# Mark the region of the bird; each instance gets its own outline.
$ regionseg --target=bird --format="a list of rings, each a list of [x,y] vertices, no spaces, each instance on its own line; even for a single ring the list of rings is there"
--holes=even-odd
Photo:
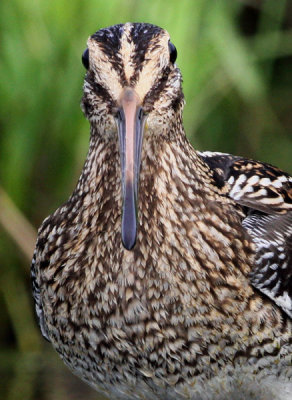
[[[68,200],[43,221],[39,231],[31,268],[31,275],[36,314],[42,334],[51,344],[71,371],[95,389],[111,399],[274,400],[292,399],[292,176],[269,164],[224,153],[195,150],[185,135],[182,116],[185,101],[182,89],[182,75],[176,63],[177,51],[166,30],[148,23],[124,23],[101,29],[89,37],[82,59],[86,72],[81,107],[90,124],[89,150],[77,185]]]

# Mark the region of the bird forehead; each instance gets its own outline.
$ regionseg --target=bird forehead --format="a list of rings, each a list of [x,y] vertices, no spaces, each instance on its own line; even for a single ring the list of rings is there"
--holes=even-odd
[[[169,62],[169,52],[168,48],[169,36],[168,32],[156,26],[148,24],[131,23],[127,23],[123,25],[117,25],[103,29],[97,32],[89,38],[88,43],[89,53],[91,65],[97,74],[97,78],[102,82],[106,82],[109,90],[112,94],[114,98],[118,98],[121,92],[122,88],[128,85],[135,87],[141,99],[143,99],[151,87],[159,72],[165,68]]]
[[[138,51],[148,48],[148,43],[154,38],[161,38],[166,35],[169,40],[169,34],[163,29],[157,26],[151,24],[143,23],[127,23],[110,26],[110,27],[101,29],[93,34],[90,38],[100,43],[103,47],[115,52],[119,51],[124,41],[133,42],[137,48]]]

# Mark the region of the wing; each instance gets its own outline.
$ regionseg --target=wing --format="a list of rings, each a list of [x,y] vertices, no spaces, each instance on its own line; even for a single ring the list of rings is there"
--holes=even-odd
[[[228,196],[237,203],[244,207],[246,216],[242,222],[243,227],[247,230],[256,246],[255,267],[250,277],[252,284],[270,298],[292,318],[292,177],[288,174],[273,166],[268,164],[222,153],[198,152],[199,156],[207,163],[213,172],[215,184]]]
[[[35,250],[33,257],[31,267],[31,274],[32,290],[34,299],[36,315],[41,332],[45,339],[49,340],[50,341],[48,333],[48,330],[45,322],[42,304],[41,300],[41,296],[39,284],[37,278],[36,267],[36,252]]]

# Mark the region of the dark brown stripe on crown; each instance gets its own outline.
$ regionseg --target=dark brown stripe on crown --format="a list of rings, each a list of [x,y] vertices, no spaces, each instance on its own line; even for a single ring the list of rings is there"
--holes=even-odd
[[[153,38],[158,37],[162,30],[161,28],[154,25],[143,23],[142,24],[138,23],[133,23],[131,31],[130,36],[132,40],[135,45],[135,50],[132,56],[132,62],[135,67],[135,71],[133,76],[132,76],[130,81],[131,85],[135,84],[138,78],[140,72],[143,66],[145,59],[145,55],[149,47],[149,42],[153,40]]]
[[[102,29],[93,34],[91,38],[98,42],[101,49],[108,58],[109,61],[112,65],[114,69],[118,72],[119,80],[122,86],[125,86],[127,83],[126,77],[124,71],[124,66],[120,55],[121,41],[124,29],[124,24],[120,24]]]

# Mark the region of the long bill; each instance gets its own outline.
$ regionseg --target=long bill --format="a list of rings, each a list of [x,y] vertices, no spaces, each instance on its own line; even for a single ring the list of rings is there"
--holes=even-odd
[[[141,152],[145,119],[140,102],[140,100],[134,89],[130,88],[125,88],[120,99],[120,107],[117,119],[120,147],[121,169],[122,191],[122,223],[121,230],[122,244],[127,250],[131,250],[135,245],[137,233],[137,208],[138,192],[139,176],[141,160]]]

